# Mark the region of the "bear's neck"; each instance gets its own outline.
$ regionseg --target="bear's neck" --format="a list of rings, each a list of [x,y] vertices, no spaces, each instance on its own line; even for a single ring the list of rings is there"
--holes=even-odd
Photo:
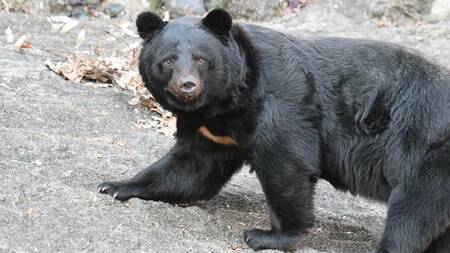
[[[248,34],[243,26],[239,24],[235,24],[232,28],[231,35],[232,33],[232,40],[237,44],[240,56],[245,66],[246,73],[245,74],[245,85],[251,89],[252,89],[256,86],[259,75],[257,60],[258,57],[254,45],[250,39],[249,40]]]
[[[224,112],[225,113],[211,115],[211,112],[203,112],[199,111],[177,114],[177,129],[183,129],[193,131],[201,131],[200,133],[211,139],[216,142],[218,140],[227,144],[227,145],[234,144],[252,132],[255,126],[254,126],[258,112],[256,108],[258,108],[256,101],[249,102],[253,100],[249,97],[248,100],[244,100],[241,105],[235,110]]]

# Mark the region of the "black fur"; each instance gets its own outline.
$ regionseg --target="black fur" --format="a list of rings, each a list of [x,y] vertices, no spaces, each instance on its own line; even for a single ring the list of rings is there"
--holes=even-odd
[[[203,24],[214,32],[219,34],[222,35],[229,35],[232,25],[232,19],[229,13],[223,10],[219,9],[215,9],[208,13],[207,15],[202,21]]]
[[[157,31],[163,27],[166,23],[158,16],[157,15],[150,12],[142,12],[137,18],[136,23],[138,30],[138,32],[141,38],[146,39],[153,37],[155,31]]]
[[[140,72],[147,87],[162,105],[177,115],[177,143],[164,157],[136,176],[126,181],[101,183],[98,190],[123,201],[133,197],[149,200],[159,200],[171,203],[189,202],[213,197],[245,161],[255,171],[265,193],[270,212],[272,229],[268,231],[250,230],[245,233],[245,241],[256,250],[270,248],[292,251],[304,231],[314,224],[313,205],[314,186],[319,178],[327,180],[339,189],[388,203],[389,208],[384,234],[376,252],[401,253],[450,252],[450,74],[447,70],[427,60],[415,52],[392,44],[364,40],[337,38],[295,38],[267,29],[255,26],[234,24],[229,32],[225,33],[232,19],[220,23],[225,11],[214,11],[203,20],[187,16],[146,31],[156,35],[145,41],[140,60]],[[202,90],[197,100],[188,102],[179,101],[166,90],[172,76],[181,70],[199,73]],[[200,126],[205,126],[214,134],[232,136],[239,146],[223,146],[212,142],[197,131]],[[172,68],[165,68],[160,64],[167,55],[175,56],[177,61]],[[197,66],[192,59],[199,53],[207,59],[207,65]],[[138,29],[147,29],[148,25],[138,20]]]

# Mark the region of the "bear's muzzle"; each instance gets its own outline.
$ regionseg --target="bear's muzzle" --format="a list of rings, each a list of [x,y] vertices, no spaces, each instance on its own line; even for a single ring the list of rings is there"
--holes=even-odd
[[[176,97],[181,100],[185,102],[191,101],[198,97],[200,93],[200,83],[198,79],[191,75],[187,75],[189,76],[183,76],[179,78],[173,83],[169,85],[169,91]]]

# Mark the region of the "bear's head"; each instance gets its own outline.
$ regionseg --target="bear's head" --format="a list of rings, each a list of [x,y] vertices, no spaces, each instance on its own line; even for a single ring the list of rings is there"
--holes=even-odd
[[[175,113],[186,112],[219,107],[236,100],[235,95],[245,78],[245,63],[241,52],[231,33],[232,27],[232,18],[226,11],[218,9],[210,12],[203,19],[194,17],[183,17],[165,23],[159,16],[150,12],[143,12],[137,18],[136,23],[139,34],[144,40],[139,63],[139,70],[146,87],[153,94],[157,101],[167,109]]]

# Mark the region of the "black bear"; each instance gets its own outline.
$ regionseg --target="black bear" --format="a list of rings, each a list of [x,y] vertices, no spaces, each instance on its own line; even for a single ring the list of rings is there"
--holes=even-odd
[[[255,250],[265,249],[294,250],[302,234],[314,224],[313,203],[314,187],[319,178],[325,179],[339,189],[388,203],[388,213],[384,232],[376,253],[395,253],[450,252],[450,75],[448,70],[424,58],[414,51],[392,44],[366,40],[335,38],[295,38],[269,29],[247,24],[233,24],[231,17],[225,10],[212,10],[205,18],[185,17],[166,22],[156,15],[148,12],[141,13],[137,20],[138,33],[144,39],[139,68],[143,80],[158,102],[177,116],[176,144],[164,157],[129,180],[99,184],[99,191],[122,201],[132,198],[178,203],[208,199],[216,195],[221,188],[244,163],[249,164],[258,177],[266,197],[271,219],[271,230],[256,229],[246,231],[244,237],[248,245]]]

